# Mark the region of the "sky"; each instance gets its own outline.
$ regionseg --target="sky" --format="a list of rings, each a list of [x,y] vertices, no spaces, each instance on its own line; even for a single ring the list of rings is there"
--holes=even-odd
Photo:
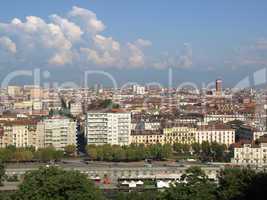
[[[171,67],[173,85],[188,81],[200,84],[206,84],[218,78],[222,78],[225,85],[230,86],[247,77],[254,85],[253,73],[267,67],[267,0],[248,1],[240,0],[226,0],[222,1],[206,0],[199,1],[191,0],[112,0],[24,0],[2,0],[0,6],[0,78],[4,79],[10,72],[17,70],[33,70],[37,68],[50,73],[50,79],[54,81],[74,81],[79,82],[84,71],[93,70],[100,70],[111,74],[120,85],[126,82],[138,82],[143,84],[156,81],[165,84],[169,83],[168,75]],[[106,82],[103,77],[96,76],[91,78],[94,82]],[[24,77],[19,77],[15,81],[22,81]]]

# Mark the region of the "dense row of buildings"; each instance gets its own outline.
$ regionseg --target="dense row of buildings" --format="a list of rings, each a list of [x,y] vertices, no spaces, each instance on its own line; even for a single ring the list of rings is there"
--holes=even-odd
[[[160,88],[156,86],[143,86],[137,85],[116,89],[102,87],[73,89],[67,88],[42,88],[38,86],[10,86],[0,90],[0,147],[4,148],[11,144],[17,147],[25,147],[32,146],[38,149],[51,146],[61,150],[68,145],[78,145],[78,136],[83,136],[89,145],[101,145],[105,144],[118,145],[143,144],[147,145],[154,144],[173,144],[177,143],[188,144],[208,142],[214,142],[226,145],[229,149],[234,148],[233,163],[240,164],[265,164],[265,143],[267,110],[266,102],[267,96],[266,91],[249,89],[237,91],[229,89],[222,90],[222,80],[217,80],[215,89],[204,88],[198,91],[186,88]]]
[[[0,120],[0,148],[4,148],[10,145],[13,145],[18,148],[30,147],[41,148],[52,146],[59,150],[63,150],[65,146],[72,145],[76,145],[77,141],[77,125],[75,121],[70,119],[59,116],[48,118],[43,120],[31,119],[24,117],[20,117],[15,119],[12,117]]]
[[[132,131],[131,139],[131,143],[146,144],[146,145],[159,143],[162,144],[173,144],[177,143],[184,144],[190,144],[197,143],[201,144],[204,142],[208,142],[210,143],[215,142],[220,144],[224,144],[229,147],[230,145],[235,143],[235,130],[228,126],[221,124],[214,125],[201,125],[197,126],[189,125],[181,125],[169,128],[164,128],[157,131],[151,131],[147,130],[143,131]]]

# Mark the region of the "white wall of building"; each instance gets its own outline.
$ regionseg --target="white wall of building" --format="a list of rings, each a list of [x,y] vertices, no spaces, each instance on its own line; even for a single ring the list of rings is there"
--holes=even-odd
[[[131,114],[129,113],[88,113],[87,116],[86,127],[86,131],[87,143],[89,144],[104,145],[102,144],[121,145],[128,145],[130,144],[131,122]]]
[[[267,143],[263,143],[259,145],[261,146],[256,147],[251,145],[252,144],[245,144],[243,147],[237,148],[234,149],[234,160],[233,158],[232,162],[239,165],[267,165]]]

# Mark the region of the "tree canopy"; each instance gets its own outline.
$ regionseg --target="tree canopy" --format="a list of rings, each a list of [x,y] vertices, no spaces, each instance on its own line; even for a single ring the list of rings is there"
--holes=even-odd
[[[99,200],[104,199],[102,195],[98,189],[90,182],[86,176],[76,171],[67,171],[63,170],[53,167],[47,168],[40,168],[39,170],[33,171],[26,173],[23,183],[19,186],[19,190],[16,194],[16,199],[31,200],[82,200]]]

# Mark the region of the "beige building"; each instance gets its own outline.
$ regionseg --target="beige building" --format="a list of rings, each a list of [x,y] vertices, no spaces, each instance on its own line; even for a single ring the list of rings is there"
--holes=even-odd
[[[42,148],[52,146],[56,148],[58,150],[64,150],[64,146],[65,147],[69,145],[77,145],[77,122],[71,119],[60,116],[55,116],[55,117],[47,119],[45,119],[37,124],[37,132],[38,138],[39,148]]]
[[[221,144],[225,144],[226,146],[230,146],[230,145],[235,143],[235,130],[229,127],[222,124],[217,124],[219,125],[203,125],[198,127],[196,133],[196,142],[201,144],[202,143],[205,141],[206,142],[210,142],[208,143],[215,142]]]
[[[260,137],[265,136],[263,135],[267,135],[267,132],[265,131],[253,131],[253,139],[254,141],[260,139]]]
[[[73,116],[77,116],[83,113],[82,104],[80,103],[71,103],[70,106],[70,112]]]
[[[220,124],[221,125],[209,126],[200,126],[196,127],[190,126],[178,126],[165,128],[161,131],[132,131],[131,136],[131,143],[144,144],[148,145],[149,144],[154,144],[158,143],[163,144],[172,144],[179,143],[184,144],[203,143],[204,141],[210,143],[215,142],[220,144],[224,144],[229,147],[231,144],[235,143],[235,130],[228,127]]]
[[[267,165],[267,143],[262,143],[259,145],[249,144],[245,144],[241,147],[235,148],[234,151],[234,158],[232,159],[232,163],[240,165],[255,165],[259,166],[263,165]]]
[[[16,97],[22,95],[22,88],[19,86],[8,86],[7,88],[7,92],[9,96],[14,97]]]
[[[22,147],[28,147],[32,146],[37,147],[38,145],[36,128],[37,126],[37,122],[32,120],[13,120],[15,121],[10,121],[0,122],[1,126],[1,131],[2,133],[0,135],[1,139],[0,146],[2,148],[6,147],[10,145],[13,145],[19,148]]]
[[[196,129],[195,127],[185,126],[176,126],[178,127],[164,128],[163,130],[163,134],[165,138],[165,143],[172,144],[178,143],[185,144],[191,144],[195,142],[196,142]]]
[[[132,131],[130,139],[132,144],[142,144],[147,145],[161,143],[159,144],[164,144],[165,137],[164,136],[161,131],[152,131],[149,130],[145,131],[141,131],[143,132],[136,131]]]

